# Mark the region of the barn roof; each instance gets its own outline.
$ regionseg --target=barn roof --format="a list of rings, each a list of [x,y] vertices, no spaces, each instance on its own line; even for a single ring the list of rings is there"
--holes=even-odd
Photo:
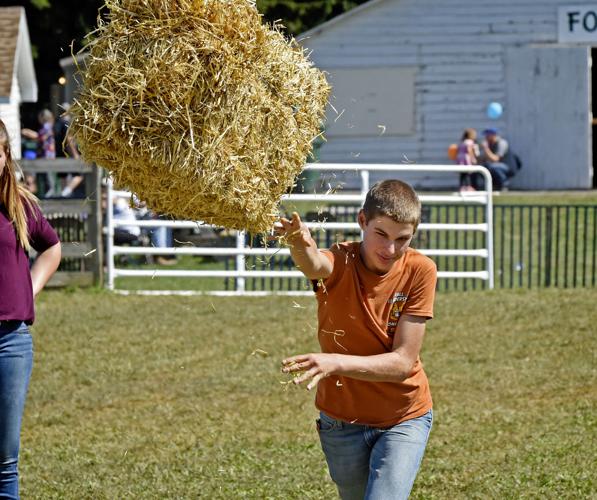
[[[299,41],[312,36],[317,36],[328,28],[344,21],[348,18],[357,15],[370,8],[386,1],[387,0],[371,0],[337,16],[303,33],[298,37]]]

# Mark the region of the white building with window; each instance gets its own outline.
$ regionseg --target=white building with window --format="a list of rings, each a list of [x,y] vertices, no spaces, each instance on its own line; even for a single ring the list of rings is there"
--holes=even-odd
[[[36,102],[38,90],[25,11],[24,7],[0,7],[0,118],[5,122],[12,141],[11,148],[15,158],[20,158],[21,152],[20,132],[21,128],[20,111],[20,103],[25,102]]]
[[[597,2],[556,0],[372,0],[299,36],[299,42],[307,48],[316,66],[328,72],[333,95],[327,115],[326,138],[318,153],[321,162],[450,163],[446,153],[449,143],[458,142],[466,126],[479,130],[494,126],[523,160],[523,168],[512,181],[511,187],[526,189],[584,189],[594,187],[593,165],[597,160],[593,147],[594,124],[592,107],[597,100],[597,77],[592,77],[592,56],[597,56]],[[503,105],[503,114],[497,119],[488,119],[487,108],[492,101]],[[408,179],[418,187],[428,186],[431,180],[420,174]],[[446,185],[458,185],[452,174],[444,179]]]

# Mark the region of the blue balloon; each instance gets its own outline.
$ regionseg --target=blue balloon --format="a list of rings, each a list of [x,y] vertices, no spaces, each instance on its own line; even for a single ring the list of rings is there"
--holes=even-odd
[[[503,110],[503,108],[501,104],[497,102],[492,102],[488,105],[487,110],[487,116],[491,119],[497,119],[501,117]]]

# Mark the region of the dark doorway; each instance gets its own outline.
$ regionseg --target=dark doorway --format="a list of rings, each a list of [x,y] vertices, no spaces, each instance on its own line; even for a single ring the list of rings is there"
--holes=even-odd
[[[597,188],[597,48],[591,48],[591,110],[593,113],[592,135],[593,149],[593,188]]]

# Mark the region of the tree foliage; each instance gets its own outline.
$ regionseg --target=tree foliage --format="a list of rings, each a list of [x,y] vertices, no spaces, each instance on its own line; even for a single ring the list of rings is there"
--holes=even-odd
[[[284,25],[290,34],[297,35],[326,21],[356,6],[365,2],[365,0],[257,0],[257,6],[259,10],[269,22],[279,21]]]
[[[85,35],[95,27],[99,9],[103,4],[103,0],[11,0],[9,4],[22,6],[25,8],[34,58],[35,67],[39,90],[39,105],[27,106],[25,115],[34,115],[29,108],[36,108],[40,106],[47,106],[50,100],[50,86],[57,82],[62,73],[59,60],[71,56],[71,47],[76,52],[83,46]]]
[[[35,7],[41,10],[42,9],[49,8],[50,6],[50,4],[49,0],[31,0],[31,2],[30,3]]]
[[[84,46],[85,36],[95,28],[100,10],[104,4],[104,0],[12,0],[10,4],[25,6],[35,60],[36,71],[40,90],[40,104],[48,103],[50,85],[56,82],[62,71],[58,60],[70,56],[72,50],[76,52]],[[297,35],[362,3],[367,0],[257,0],[256,5],[266,21],[272,23],[277,22],[283,25],[290,35]]]

